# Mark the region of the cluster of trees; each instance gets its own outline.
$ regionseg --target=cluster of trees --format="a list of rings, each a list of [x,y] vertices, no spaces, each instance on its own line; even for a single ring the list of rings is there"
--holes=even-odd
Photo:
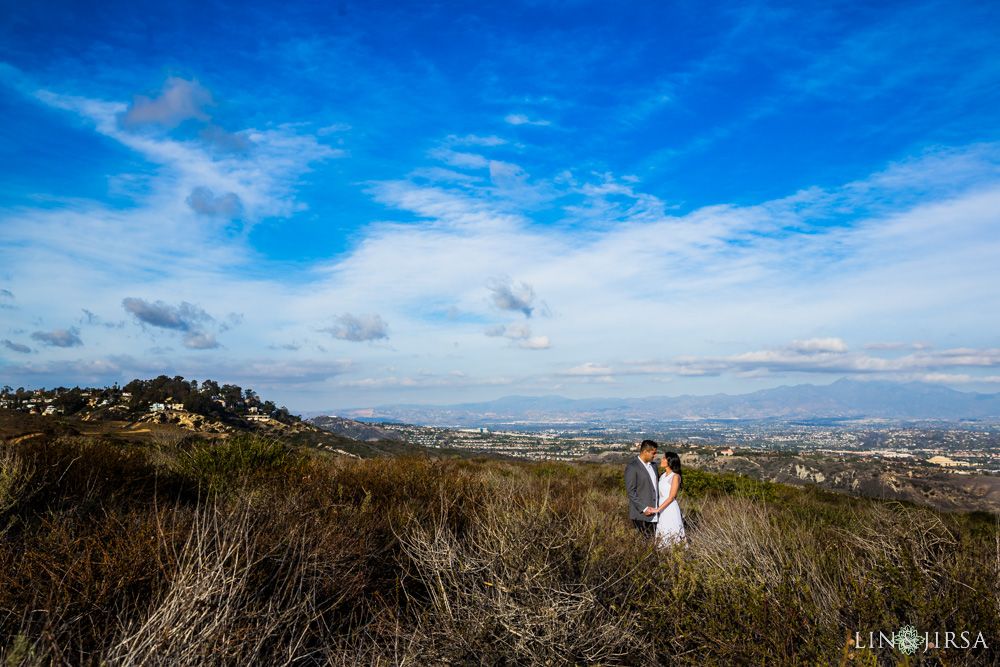
[[[135,379],[122,387],[116,384],[111,387],[82,389],[77,387],[71,389],[60,387],[48,390],[42,389],[39,394],[21,387],[15,390],[8,386],[3,387],[3,395],[10,399],[12,408],[19,408],[31,401],[40,398],[52,398],[51,403],[68,415],[81,411],[89,405],[99,406],[103,404],[123,406],[135,413],[145,413],[153,403],[181,403],[186,411],[199,415],[223,417],[233,414],[240,416],[250,413],[253,407],[258,414],[266,414],[277,420],[288,423],[300,420],[285,407],[278,407],[271,401],[262,401],[254,390],[233,384],[221,384],[209,378],[200,384],[197,380],[186,381],[182,376],[169,377],[162,375],[154,379],[146,380]]]
[[[19,387],[15,390],[10,385],[5,385],[0,390],[0,394],[3,398],[6,407],[17,409],[24,409],[28,406],[41,404],[43,407],[50,404],[61,409],[68,414],[77,412],[88,404],[87,397],[83,396],[84,391],[78,387],[72,390],[62,387],[47,390],[43,389],[36,391]],[[91,395],[99,395],[99,390],[89,390],[96,393]]]

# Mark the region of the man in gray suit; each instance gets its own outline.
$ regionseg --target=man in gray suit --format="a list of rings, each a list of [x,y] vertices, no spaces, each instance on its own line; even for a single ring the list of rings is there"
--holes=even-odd
[[[658,516],[652,509],[659,505],[658,493],[657,472],[651,463],[658,449],[657,443],[651,440],[643,440],[638,457],[627,464],[624,471],[624,478],[629,507],[629,516],[641,536],[649,538],[654,536]]]

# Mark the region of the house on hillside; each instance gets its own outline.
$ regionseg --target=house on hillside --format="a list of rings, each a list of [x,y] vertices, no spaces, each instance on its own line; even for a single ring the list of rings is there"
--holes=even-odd
[[[734,451],[731,447],[718,451],[717,454],[719,456],[732,456],[734,455]]]
[[[149,408],[149,412],[153,413],[158,412],[164,411],[167,407],[162,403],[152,403]]]

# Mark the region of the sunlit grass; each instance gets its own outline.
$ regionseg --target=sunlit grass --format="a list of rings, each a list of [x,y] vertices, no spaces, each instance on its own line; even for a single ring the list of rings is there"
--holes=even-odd
[[[689,548],[661,552],[636,539],[626,517],[621,469],[613,466],[402,457],[370,460],[336,459],[248,435],[220,444],[201,442],[151,443],[145,447],[55,436],[0,444],[0,637],[4,664],[692,664],[840,664],[903,663],[899,652],[854,650],[847,642],[854,632],[892,632],[909,623],[923,631],[970,630],[1000,642],[1000,540],[995,517],[981,513],[948,515],[930,509],[690,471],[680,501],[688,526]],[[994,664],[991,650],[948,651],[948,665]]]

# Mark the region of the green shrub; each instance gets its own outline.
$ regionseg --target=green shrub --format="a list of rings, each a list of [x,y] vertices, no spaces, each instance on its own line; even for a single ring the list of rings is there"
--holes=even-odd
[[[178,458],[179,472],[199,483],[203,489],[212,492],[234,489],[251,479],[281,468],[286,463],[287,453],[284,445],[279,441],[253,435],[241,435],[220,444],[202,441],[193,445],[189,450],[181,452]]]

